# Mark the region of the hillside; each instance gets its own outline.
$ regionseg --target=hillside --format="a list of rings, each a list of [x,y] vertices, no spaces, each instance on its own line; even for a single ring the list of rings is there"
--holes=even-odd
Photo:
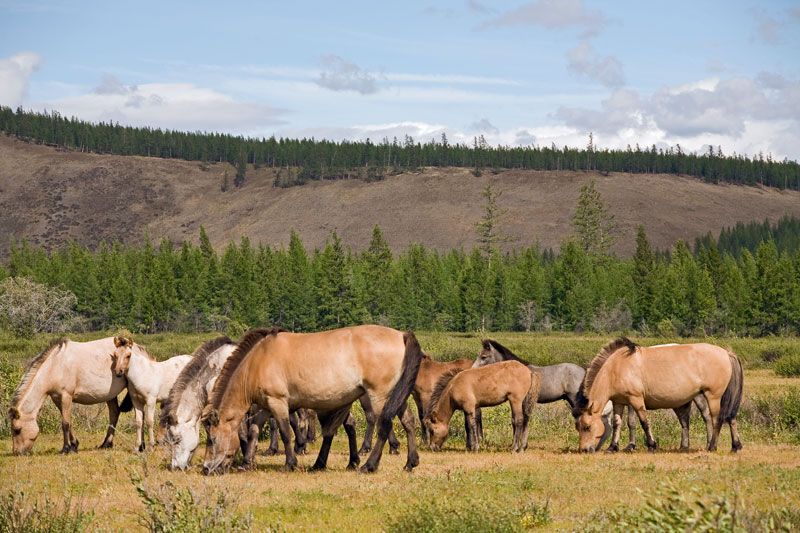
[[[741,221],[776,219],[786,214],[800,216],[800,192],[729,185],[713,185],[691,178],[667,175],[514,170],[474,177],[467,168],[439,168],[388,177],[370,184],[358,180],[320,181],[285,189],[273,187],[274,169],[249,169],[243,188],[221,192],[224,175],[232,182],[236,169],[227,163],[208,164],[171,159],[87,154],[28,144],[0,134],[0,254],[4,255],[11,239],[24,239],[51,248],[73,239],[87,245],[103,240],[141,241],[145,234],[155,240],[166,237],[175,241],[197,238],[200,225],[204,225],[214,245],[221,246],[242,236],[271,245],[286,245],[291,229],[297,230],[308,247],[320,246],[333,229],[353,248],[362,249],[368,242],[372,225],[379,224],[395,250],[417,241],[436,248],[471,247],[475,242],[474,224],[482,214],[481,189],[489,182],[503,192],[499,202],[507,211],[502,227],[520,246],[536,242],[555,248],[571,230],[570,220],[581,184],[592,177],[615,214],[619,227],[618,253],[631,253],[636,225],[643,223],[654,246],[668,248],[677,238],[690,239]]]

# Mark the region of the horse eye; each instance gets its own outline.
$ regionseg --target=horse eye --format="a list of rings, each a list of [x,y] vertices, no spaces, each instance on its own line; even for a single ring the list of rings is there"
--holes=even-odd
[[[21,429],[14,428],[13,427],[12,432],[14,435],[19,435],[21,433]]]

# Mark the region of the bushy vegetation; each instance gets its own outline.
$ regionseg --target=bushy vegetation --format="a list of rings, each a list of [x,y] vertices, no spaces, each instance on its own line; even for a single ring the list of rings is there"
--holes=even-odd
[[[69,291],[34,282],[26,278],[16,278],[10,277],[0,281],[0,327],[7,329],[22,337],[29,337],[36,333],[43,332],[56,333],[65,331],[69,329],[75,329],[74,310],[77,300],[74,294]]]
[[[33,498],[20,489],[5,491],[0,497],[0,532],[5,533],[73,533],[86,530],[94,518],[94,514],[90,511],[86,511],[78,504],[73,503],[72,496],[68,495],[57,503],[48,496]]]
[[[396,517],[390,517],[386,524],[386,531],[390,533],[408,533],[423,532],[437,533],[520,532],[546,525],[551,522],[549,502],[541,503],[535,502],[519,505],[513,505],[508,503],[475,499],[457,498],[445,501],[440,499],[422,502],[409,507]]]
[[[132,480],[139,498],[146,508],[140,516],[140,524],[153,533],[189,532],[193,533],[210,532],[228,533],[236,531],[250,531],[252,519],[249,515],[243,515],[232,511],[230,499],[222,491],[212,498],[199,497],[191,488],[178,488],[169,481],[156,488],[148,488],[141,478],[133,475]]]
[[[755,531],[762,532],[793,531],[800,527],[800,512],[793,508],[784,508],[769,512],[749,512],[737,495],[724,495],[715,497],[708,495],[701,495],[699,490],[681,490],[665,484],[657,493],[646,495],[644,505],[637,508],[624,508],[607,511],[603,510],[594,513],[590,519],[581,526],[580,531],[651,532],[668,532],[681,533],[689,531],[706,531],[740,533]]]
[[[793,160],[776,161],[762,154],[752,157],[737,155],[724,156],[720,147],[701,154],[687,154],[678,146],[666,150],[655,147],[629,147],[625,150],[599,150],[590,142],[586,148],[489,146],[481,135],[470,145],[449,143],[446,137],[419,142],[407,136],[403,139],[383,139],[379,144],[371,141],[333,141],[310,139],[255,139],[215,133],[185,132],[124,126],[112,123],[94,124],[52,112],[41,113],[0,106],[0,130],[26,140],[93,152],[206,161],[225,161],[238,167],[235,183],[239,185],[244,181],[246,164],[283,168],[285,172],[276,179],[276,185],[287,186],[312,180],[357,177],[374,180],[388,172],[407,171],[425,167],[470,166],[478,176],[483,169],[519,169],[681,174],[695,176],[708,181],[754,185],[759,184],[788,189],[800,189],[800,165]]]
[[[796,353],[791,355],[786,355],[777,360],[774,367],[776,374],[787,377],[795,377],[800,376],[800,353]]]

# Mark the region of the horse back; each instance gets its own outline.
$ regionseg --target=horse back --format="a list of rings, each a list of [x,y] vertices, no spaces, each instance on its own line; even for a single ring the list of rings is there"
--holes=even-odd
[[[111,354],[114,349],[113,336],[88,342],[68,341],[60,352],[52,357],[58,357],[52,368],[53,373],[58,373],[57,380],[62,390],[73,395],[73,401],[80,404],[91,404],[103,402],[117,396],[127,385],[126,379],[117,377],[113,374]]]
[[[462,371],[453,378],[450,393],[452,399],[460,405],[474,401],[477,406],[486,407],[497,405],[504,402],[512,397],[524,398],[531,386],[533,375],[528,366],[516,361],[511,360],[469,369]]]

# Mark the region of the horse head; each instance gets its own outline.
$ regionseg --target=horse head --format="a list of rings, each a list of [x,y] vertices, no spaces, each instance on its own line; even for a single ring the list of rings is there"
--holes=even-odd
[[[579,434],[579,451],[588,453],[596,451],[599,447],[606,428],[599,413],[593,413],[591,403],[589,406],[577,415],[575,421],[575,426]]]
[[[431,450],[436,451],[440,450],[449,433],[449,424],[439,419],[435,412],[433,412],[425,418],[423,422],[429,434]]]
[[[114,339],[115,350],[111,353],[112,363],[112,370],[117,377],[123,377],[127,372],[130,364],[134,343],[131,338],[122,336],[115,336]]]
[[[20,412],[18,408],[12,406],[8,412],[12,435],[12,452],[15,456],[29,453],[32,448],[40,430],[35,415],[25,415]]]
[[[239,424],[233,418],[221,417],[219,410],[209,404],[204,408],[201,420],[208,436],[202,474],[207,475],[218,473],[223,473],[230,469],[234,456],[240,445],[238,430]]]

